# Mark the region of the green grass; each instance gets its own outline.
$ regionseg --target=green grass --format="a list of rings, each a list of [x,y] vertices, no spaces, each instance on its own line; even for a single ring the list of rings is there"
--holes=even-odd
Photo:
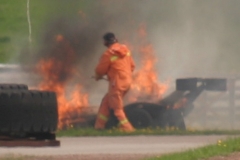
[[[190,129],[186,131],[182,131],[174,129],[165,129],[167,130],[159,129],[149,129],[151,128],[145,129],[139,129],[132,133],[127,133],[120,131],[116,129],[106,130],[99,131],[92,128],[81,128],[77,129],[71,128],[72,129],[64,130],[60,130],[57,132],[57,136],[60,137],[66,136],[70,137],[87,136],[124,136],[147,135],[240,135],[240,130],[229,131],[219,130],[206,130],[208,131],[194,130]]]
[[[14,57],[18,56],[20,52],[24,49],[24,47],[29,48],[28,39],[28,29],[27,12],[26,14],[27,9],[26,5],[27,0],[1,0],[0,5],[0,21],[1,25],[0,26],[0,63],[5,63],[10,61]],[[32,37],[33,41],[31,46],[35,47],[38,45],[39,41],[42,37],[41,36],[44,32],[44,27],[49,21],[57,16],[62,16],[69,17],[78,16],[78,12],[86,7],[89,2],[81,0],[77,1],[73,0],[62,1],[58,0],[30,0],[30,12],[32,27]]]
[[[146,160],[203,160],[212,157],[221,155],[222,156],[226,156],[232,153],[240,151],[240,138],[233,138],[223,141],[219,140],[218,143],[204,147],[199,148],[186,151],[185,152],[169,154],[161,156],[148,159]]]
[[[7,155],[0,157],[0,160],[30,160],[37,159],[35,157],[31,156],[25,156],[15,155],[9,154],[11,155]]]

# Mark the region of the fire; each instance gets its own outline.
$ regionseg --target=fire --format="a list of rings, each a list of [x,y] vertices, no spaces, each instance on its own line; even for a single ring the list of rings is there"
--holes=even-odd
[[[86,107],[89,105],[88,100],[88,94],[83,92],[83,87],[79,84],[70,85],[70,81],[72,80],[73,76],[77,74],[77,71],[72,64],[75,57],[75,53],[69,44],[62,35],[58,35],[55,39],[56,42],[57,50],[53,49],[52,52],[57,52],[60,56],[64,56],[59,58],[57,57],[50,57],[40,60],[37,66],[38,71],[42,75],[43,79],[39,86],[39,89],[44,90],[50,91],[54,91],[57,95],[58,108],[59,116],[59,127],[60,129],[66,126],[72,125],[71,124],[72,119],[72,115],[80,111],[82,107]]]
[[[77,75],[81,77],[81,74],[79,74],[76,65],[73,65],[76,59],[76,54],[74,50],[69,41],[62,35],[57,35],[54,40],[53,46],[50,50],[47,57],[40,60],[37,65],[37,68],[43,79],[38,88],[42,90],[54,91],[57,95],[59,118],[59,129],[71,126],[75,121],[84,121],[79,115],[81,114],[83,107],[89,106],[88,98],[88,94],[84,92],[83,86],[78,82],[76,83],[73,78]],[[134,74],[133,81],[130,92],[127,98],[129,102],[141,101],[150,102],[154,102],[161,99],[163,95],[167,89],[167,85],[163,83],[159,82],[157,74],[156,66],[157,60],[153,46],[147,41],[147,34],[146,30],[143,25],[139,31],[139,38],[141,42],[137,50],[138,55],[136,56],[140,58],[140,64],[137,70]]]
[[[161,99],[163,94],[165,93],[168,87],[168,85],[160,82],[158,80],[157,72],[155,66],[156,68],[157,59],[153,46],[148,42],[147,41],[147,34],[146,29],[144,25],[142,25],[139,30],[139,37],[141,41],[140,46],[138,49],[138,57],[140,57],[141,61],[139,69],[138,69],[134,75],[133,80],[133,84],[132,84],[129,98],[130,102],[139,101],[143,101],[154,102]]]

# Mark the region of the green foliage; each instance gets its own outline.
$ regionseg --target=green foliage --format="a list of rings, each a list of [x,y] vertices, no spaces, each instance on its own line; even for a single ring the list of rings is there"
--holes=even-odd
[[[215,144],[204,147],[198,148],[199,149],[194,149],[179,153],[169,154],[161,156],[148,159],[149,160],[201,160],[206,159],[212,157],[222,155],[220,156],[225,156],[235,152],[239,152],[240,150],[240,138],[233,138],[223,141],[220,140]]]
[[[0,156],[0,160],[27,160],[34,159],[34,157],[32,156],[23,156],[11,154],[7,154],[9,155],[5,155],[1,157]]]
[[[79,129],[73,128],[69,128],[71,129],[64,130],[60,130],[57,132],[57,136],[61,137],[64,136],[76,137],[81,136],[126,136],[133,135],[131,136],[138,135],[217,135],[238,135],[240,134],[240,130],[229,131],[217,130],[208,130],[204,131],[189,129],[185,131],[183,131],[176,129],[173,128],[163,129],[158,128],[154,129],[149,128],[145,129],[139,129],[134,132],[130,133],[126,133],[121,131],[117,129],[101,130],[96,130],[93,128],[77,128]]]
[[[29,46],[28,41],[29,31],[27,17],[27,0],[1,0],[0,7],[0,20],[1,24],[0,27],[0,63],[5,63],[17,56],[18,56],[23,49],[26,50]],[[32,37],[33,41],[31,45],[35,47],[39,44],[39,40],[43,37],[41,36],[44,32],[46,24],[56,17],[61,16],[70,17],[74,15],[78,15],[80,10],[83,10],[84,6],[86,6],[88,2],[81,0],[77,1],[71,0],[66,1],[62,0],[30,0],[30,13],[32,28]]]

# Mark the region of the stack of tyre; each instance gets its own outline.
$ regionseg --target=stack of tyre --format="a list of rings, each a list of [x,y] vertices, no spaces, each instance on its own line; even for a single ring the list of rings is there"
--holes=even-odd
[[[29,134],[40,133],[50,133],[55,132],[57,128],[58,116],[56,94],[52,92],[33,90],[29,90],[27,85],[21,84],[0,84],[0,134],[7,134],[7,135],[15,133],[25,133]]]

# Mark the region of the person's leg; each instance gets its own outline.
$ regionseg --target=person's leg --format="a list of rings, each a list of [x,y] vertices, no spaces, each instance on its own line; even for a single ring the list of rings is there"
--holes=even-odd
[[[114,115],[116,116],[119,121],[119,128],[124,131],[129,132],[135,131],[133,127],[127,118],[125,114],[122,100],[122,93],[120,92],[115,91],[115,92],[110,94],[109,97],[109,106],[111,106],[111,107],[114,111]]]
[[[107,121],[108,121],[108,120],[110,113],[108,105],[108,94],[106,94],[102,100],[100,107],[98,111],[98,112],[94,128],[97,129],[104,129]]]

